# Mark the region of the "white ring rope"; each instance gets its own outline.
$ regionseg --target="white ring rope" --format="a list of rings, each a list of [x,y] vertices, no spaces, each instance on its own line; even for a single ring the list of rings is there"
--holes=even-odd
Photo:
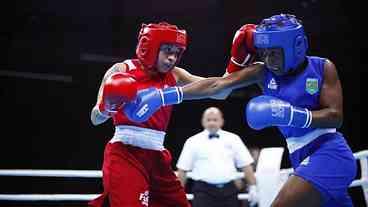
[[[98,197],[100,195],[98,194],[0,194],[0,200],[15,201],[90,201]],[[238,194],[238,200],[246,200],[250,197],[249,196],[248,194],[242,193],[243,194]],[[193,194],[188,194],[186,195],[188,200],[193,200],[194,197]]]
[[[102,178],[102,172],[98,170],[45,170],[23,169],[0,169],[0,176],[18,176],[41,177],[64,177],[87,178]],[[99,196],[98,194],[0,194],[0,200],[15,201],[89,201]],[[351,183],[350,187],[362,187],[364,192],[366,202],[368,205],[368,150],[365,150],[354,153],[354,157],[360,161],[361,174],[361,178],[355,180]],[[279,171],[280,175],[280,178],[286,178],[294,171],[290,168],[288,169],[282,169]],[[247,200],[250,194],[242,193],[238,195],[238,200]],[[187,194],[188,201],[193,199],[193,194]],[[239,173],[237,177],[242,177],[244,173]]]
[[[25,169],[3,169],[1,170],[0,171],[0,176],[20,176],[41,177],[67,177],[86,178],[101,178],[102,176],[102,172],[98,170],[45,170]]]
[[[0,200],[17,201],[89,201],[94,199],[98,197],[100,195],[98,194],[0,194]]]
[[[100,195],[98,194],[0,194],[0,200],[15,201],[90,201],[98,197]],[[249,195],[245,193],[242,193],[238,194],[238,199],[241,200],[247,200],[249,197]],[[194,197],[193,194],[187,194],[187,199],[192,201]]]

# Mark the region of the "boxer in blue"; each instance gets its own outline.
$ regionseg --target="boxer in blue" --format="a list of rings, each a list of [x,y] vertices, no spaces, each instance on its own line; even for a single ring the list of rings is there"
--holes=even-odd
[[[277,126],[286,139],[294,174],[285,184],[274,202],[274,206],[323,206],[334,207],[339,206],[343,207],[354,206],[347,192],[348,187],[356,175],[356,163],[352,153],[342,134],[335,130],[341,126],[343,117],[341,87],[334,64],[325,58],[306,56],[308,45],[302,24],[292,15],[277,15],[264,20],[256,28],[254,34],[254,45],[269,70],[265,71],[262,85],[264,95],[251,99],[246,108],[246,116],[249,126],[257,130],[272,126]]]
[[[316,206],[331,207],[348,207],[353,205],[347,191],[349,185],[356,175],[356,163],[351,150],[347,144],[342,134],[335,130],[342,125],[343,115],[343,102],[341,86],[335,66],[329,59],[312,56],[307,56],[308,43],[302,24],[294,15],[281,14],[265,19],[258,25],[244,25],[235,35],[231,52],[232,57],[227,68],[228,76],[208,78],[193,83],[189,85],[158,89],[153,88],[139,92],[136,100],[126,105],[123,110],[130,119],[140,122],[146,120],[160,107],[165,105],[178,104],[183,100],[207,98],[218,95],[224,98],[233,89],[253,84],[257,84],[262,88],[264,95],[251,99],[246,107],[245,116],[250,127],[257,130],[273,126],[277,126],[286,140],[294,173],[287,181],[273,202],[272,206],[283,207],[312,207]],[[250,65],[251,56],[255,56],[255,50],[263,63],[255,63]]]

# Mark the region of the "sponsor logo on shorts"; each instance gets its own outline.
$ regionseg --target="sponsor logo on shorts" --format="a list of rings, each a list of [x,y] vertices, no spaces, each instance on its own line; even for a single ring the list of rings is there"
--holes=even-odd
[[[304,166],[309,164],[310,158],[309,156],[307,157],[302,161],[300,165],[304,165]]]
[[[142,205],[146,206],[148,207],[149,199],[149,192],[148,190],[142,193],[140,193],[139,200],[141,201]]]

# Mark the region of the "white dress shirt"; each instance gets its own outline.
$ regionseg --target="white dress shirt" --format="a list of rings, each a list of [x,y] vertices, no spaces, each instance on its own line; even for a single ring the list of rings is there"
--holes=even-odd
[[[191,176],[193,180],[198,180],[213,184],[220,184],[227,183],[237,178],[237,168],[241,168],[251,164],[254,161],[247,148],[242,141],[239,136],[233,133],[222,130],[220,130],[216,133],[220,136],[217,138],[209,138],[209,130],[205,130],[186,140],[184,146],[177,163],[177,168],[186,171],[193,171]]]

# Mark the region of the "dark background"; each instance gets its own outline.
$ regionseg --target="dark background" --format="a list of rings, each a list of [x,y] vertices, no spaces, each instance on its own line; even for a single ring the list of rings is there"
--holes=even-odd
[[[77,1],[36,0],[32,1],[13,1],[1,7],[1,24],[0,43],[3,54],[0,59],[0,95],[1,99],[0,169],[88,169],[95,170],[101,168],[104,145],[113,134],[113,127],[110,121],[94,128],[89,118],[90,111],[95,104],[97,91],[104,73],[113,63],[134,57],[138,31],[142,23],[167,21],[187,30],[189,37],[189,45],[179,66],[183,67],[193,74],[205,76],[221,76],[226,66],[234,32],[245,23],[259,23],[262,18],[281,13],[292,13],[302,19],[309,39],[310,48],[309,54],[328,58],[336,64],[343,88],[344,96],[344,123],[341,129],[354,152],[368,148],[367,141],[360,135],[360,78],[366,74],[363,63],[353,61],[354,53],[360,50],[359,46],[353,44],[353,20],[348,1],[295,0],[251,0],[227,1],[223,0],[149,1],[137,0],[131,1],[123,0],[97,1],[83,0]],[[250,98],[259,94],[259,90],[254,86],[234,92],[226,101],[203,100],[189,102],[176,106],[169,127],[166,145],[173,153],[175,164],[185,140],[201,130],[200,119],[202,111],[208,106],[218,106],[224,111],[226,123],[225,129],[239,134],[248,147],[256,146],[261,147],[286,146],[275,128],[257,132],[249,128],[242,117],[242,112],[245,104]],[[100,180],[51,179],[25,178],[0,177],[0,193],[97,193],[102,190]],[[362,192],[358,187],[350,190],[357,206],[362,206]],[[290,167],[285,154],[283,164],[283,168]]]

